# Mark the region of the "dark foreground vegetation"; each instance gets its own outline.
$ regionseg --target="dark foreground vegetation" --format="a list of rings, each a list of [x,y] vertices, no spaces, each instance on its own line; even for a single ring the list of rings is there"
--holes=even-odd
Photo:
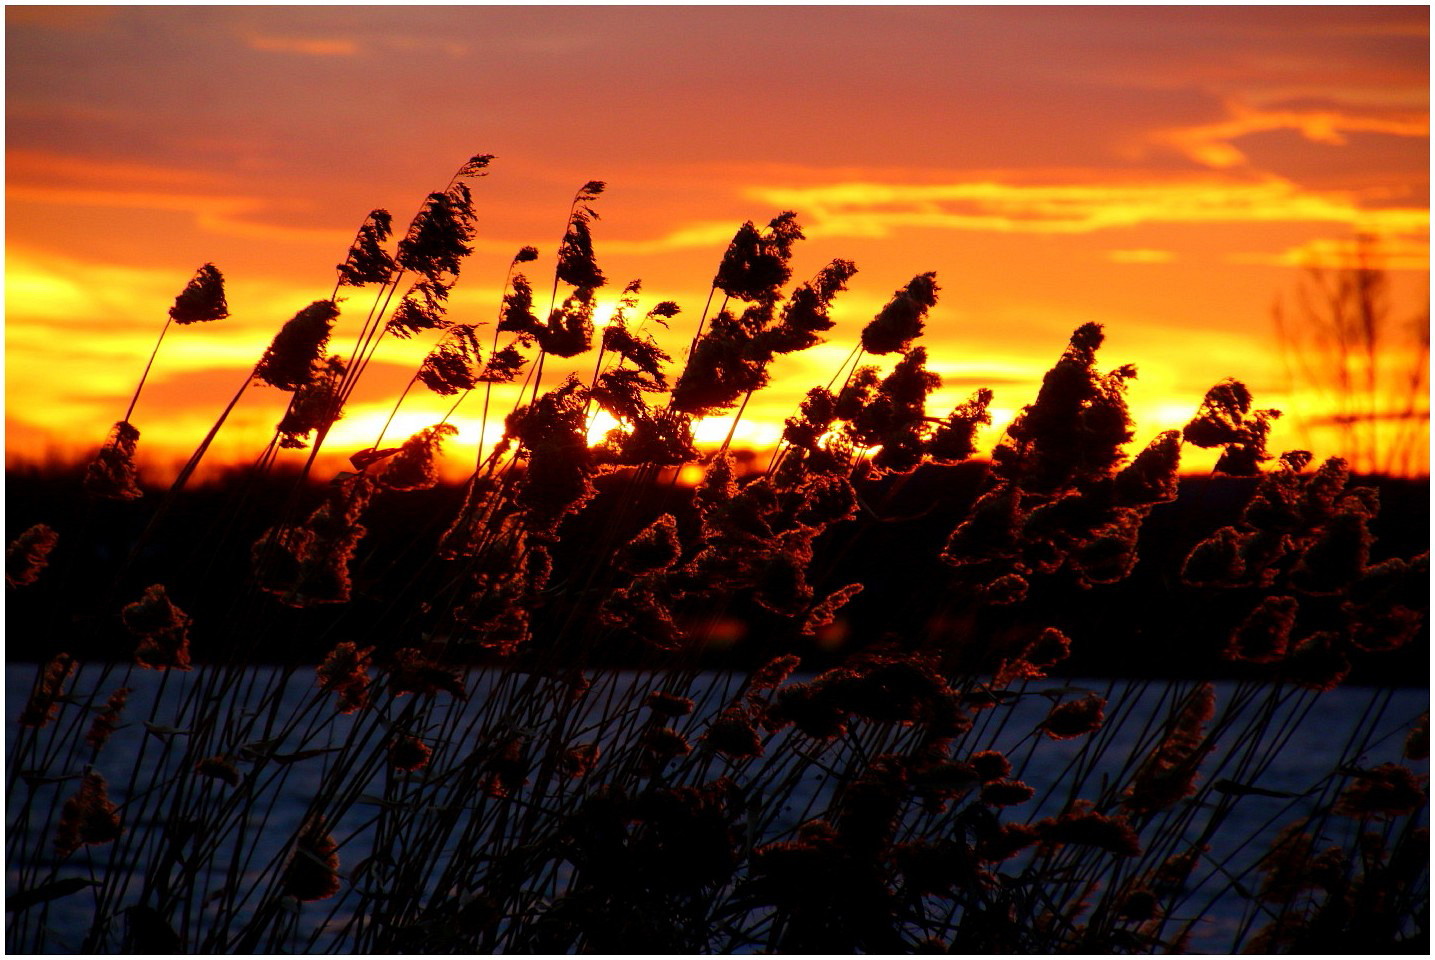
[[[1066,569],[1031,584],[1025,603],[983,606],[975,633],[991,645],[1047,625],[1091,640],[1076,647],[1053,675],[1237,680],[1251,672],[1207,639],[1225,634],[1244,613],[1240,593],[1192,590],[1181,583],[1180,571],[1191,546],[1223,527],[1237,524],[1258,478],[1181,477],[1177,498],[1154,510],[1141,527],[1137,563],[1123,580],[1092,591]],[[354,593],[346,604],[316,606],[277,621],[257,605],[234,606],[232,585],[248,578],[250,559],[243,551],[215,552],[212,545],[226,535],[241,543],[256,541],[299,478],[282,469],[256,479],[245,514],[233,516],[233,491],[246,481],[241,470],[184,494],[173,503],[170,532],[147,549],[156,562],[174,570],[167,588],[187,600],[185,611],[199,621],[237,617],[259,632],[252,660],[270,664],[314,664],[327,653],[329,638],[354,630],[402,629],[404,574],[434,554],[445,523],[463,503],[464,486],[448,484],[392,495],[366,517],[365,549],[353,571]],[[748,669],[770,657],[774,648],[801,656],[807,669],[829,666],[894,629],[893,611],[908,610],[908,628],[940,632],[940,622],[914,623],[911,617],[930,612],[931,598],[950,587],[950,568],[940,558],[942,544],[989,481],[990,463],[977,461],[949,467],[928,466],[869,486],[885,515],[862,512],[823,534],[823,548],[831,563],[821,573],[833,587],[855,582],[865,585],[824,631],[805,634],[759,605],[730,597],[724,629],[697,637],[694,651],[704,669]],[[12,469],[5,484],[11,539],[40,519],[61,530],[86,529],[86,543],[52,553],[45,578],[8,598],[6,657],[11,664],[44,662],[61,646],[82,660],[127,659],[127,641],[93,626],[111,615],[93,596],[60,601],[67,582],[96,583],[114,575],[115,557],[132,545],[150,515],[143,502],[99,512],[80,495],[83,470]],[[1377,557],[1416,556],[1428,542],[1429,488],[1426,479],[1361,478],[1381,492],[1382,509],[1370,525]],[[1425,686],[1428,658],[1420,643],[1378,653],[1354,650],[1348,682],[1358,685]],[[588,544],[625,490],[603,476],[591,507],[568,522],[555,553],[555,584],[582,570]],[[691,488],[664,482],[646,492],[636,510],[636,530],[665,513],[680,513],[692,499]],[[595,665],[635,669],[648,660],[642,647],[614,643],[594,653]],[[224,637],[195,632],[189,649],[196,664],[222,659]],[[490,665],[501,661],[483,647],[465,649],[465,662]],[[739,473],[761,468],[756,454],[735,451]],[[310,503],[323,501],[324,484],[309,482],[304,496]],[[131,577],[134,594],[147,585]]]
[[[1132,367],[1099,367],[1100,327],[1077,328],[987,463],[972,460],[992,394],[982,389],[944,415],[925,409],[938,382],[918,341],[939,289],[927,272],[895,292],[831,382],[810,390],[770,461],[746,466],[725,449],[701,458],[692,441],[693,418],[737,412],[766,384],[772,359],[816,344],[856,266],[839,259],[790,289],[797,216],[741,227],[723,257],[684,359],[675,364],[650,331],[677,322],[676,303],[641,309],[636,280],[598,342],[592,373],[543,391],[543,366],[593,349],[595,292],[607,283],[592,251],[598,181],[576,195],[558,251],[551,306],[535,313],[528,246],[516,254],[491,343],[444,308],[475,231],[469,182],[487,173],[480,155],[430,198],[396,245],[384,210],[366,219],[331,294],[285,324],[234,398],[258,383],[293,397],[259,461],[213,488],[187,489],[230,404],[167,493],[144,492],[136,472],[135,402],[82,478],[8,477],[14,540],[7,556],[11,656],[41,661],[29,700],[15,705],[8,769],[9,950],[256,952],[1178,952],[1218,927],[1228,949],[1380,952],[1428,948],[1427,716],[1391,717],[1379,693],[1305,783],[1272,785],[1267,773],[1332,690],[1426,675],[1429,518],[1421,485],[1352,480],[1342,460],[1265,449],[1272,412],[1235,381],[1217,381],[1183,425],[1139,437],[1123,400]],[[317,450],[384,336],[437,338],[410,386],[513,410],[462,488],[439,487],[433,462],[453,428],[443,421],[396,446],[353,451],[350,469],[323,484],[276,466],[283,449]],[[223,277],[206,264],[176,301],[165,328],[224,319]],[[379,289],[348,355],[327,353],[342,287]],[[1183,445],[1221,450],[1213,477],[1179,480]],[[141,671],[158,671],[161,699],[133,717],[127,703]],[[1097,691],[1062,682],[1080,674],[1158,678]],[[588,418],[602,408],[620,423],[600,446],[586,443]],[[693,489],[675,483],[681,465],[703,461],[706,478]],[[1141,691],[1155,691],[1159,715],[1134,712]],[[137,726],[138,747],[119,751],[117,732]],[[1012,720],[1035,700],[1038,721]]]

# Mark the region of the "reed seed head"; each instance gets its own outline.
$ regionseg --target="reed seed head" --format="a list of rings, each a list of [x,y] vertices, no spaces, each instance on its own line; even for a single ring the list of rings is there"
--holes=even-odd
[[[101,749],[119,726],[120,716],[126,704],[130,691],[129,687],[120,687],[107,699],[105,707],[97,714],[85,736],[85,741],[95,750]]]
[[[368,283],[388,284],[397,265],[383,248],[383,244],[390,238],[392,230],[392,216],[387,210],[375,209],[369,214],[352,243],[345,261],[337,267],[340,286],[358,286]]]
[[[122,612],[122,620],[129,631],[141,639],[134,653],[135,662],[141,667],[162,671],[166,669],[190,670],[188,626],[192,623],[191,618],[169,599],[165,588],[161,583],[146,588],[140,600],[125,607]]]
[[[43,728],[54,718],[59,700],[63,693],[64,684],[76,667],[78,663],[66,652],[55,656],[46,666],[39,679],[35,688],[20,715],[19,725],[35,728]]]
[[[1104,721],[1105,699],[1094,693],[1084,697],[1059,704],[1053,707],[1040,727],[1048,737],[1058,740],[1073,739],[1093,732],[1101,727]]]
[[[105,444],[87,468],[83,486],[90,496],[103,499],[124,500],[139,499],[144,495],[138,484],[138,474],[134,459],[140,432],[127,421],[121,421],[114,425]]]
[[[96,770],[84,774],[77,792],[65,801],[58,821],[54,843],[57,854],[61,857],[67,857],[86,845],[101,845],[118,839],[122,832],[121,821],[117,806],[109,800],[106,779]]]
[[[889,302],[862,331],[861,340],[863,349],[870,354],[883,355],[894,352],[905,352],[914,340],[922,335],[926,315],[929,309],[936,304],[939,288],[935,282],[936,272],[926,272],[915,277],[905,286],[897,290]]]
[[[177,297],[169,312],[170,319],[181,325],[225,319],[229,314],[224,289],[223,276],[213,264],[207,263],[201,266],[182,292]]]
[[[6,561],[6,583],[13,587],[31,584],[37,580],[41,571],[48,565],[48,556],[58,542],[58,534],[46,524],[36,524],[25,531],[8,546]]]
[[[331,300],[321,300],[313,303],[299,312],[280,329],[255,368],[254,376],[266,383],[282,390],[293,392],[309,382],[328,342],[333,322],[339,312],[337,305]]]
[[[338,845],[328,831],[323,816],[314,815],[301,829],[295,840],[295,846],[283,873],[282,884],[283,891],[301,902],[310,902],[329,898],[338,893],[342,886],[338,873],[340,868]]]

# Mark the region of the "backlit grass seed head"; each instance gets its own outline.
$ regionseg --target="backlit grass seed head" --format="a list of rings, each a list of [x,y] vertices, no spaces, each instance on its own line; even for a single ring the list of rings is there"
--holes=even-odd
[[[1160,903],[1153,892],[1144,888],[1129,889],[1122,894],[1115,906],[1116,915],[1122,919],[1139,922],[1151,920],[1160,915]]]
[[[1349,643],[1342,635],[1333,631],[1319,631],[1308,636],[1294,645],[1280,667],[1281,676],[1290,682],[1306,688],[1324,692],[1332,690],[1339,686],[1351,670],[1351,663],[1347,655]]]
[[[126,704],[130,691],[129,687],[120,687],[108,697],[105,706],[95,717],[85,735],[85,742],[95,750],[101,749],[108,741],[110,737],[119,727],[121,714]]]
[[[629,587],[617,588],[609,592],[599,610],[599,621],[605,625],[616,628],[655,650],[672,651],[682,648],[687,640],[686,634],[674,619],[668,603],[660,594],[654,577],[637,578]]]
[[[105,499],[124,500],[139,499],[144,495],[138,484],[138,474],[134,459],[140,432],[127,421],[121,421],[114,425],[105,444],[87,468],[84,481],[84,489],[91,496]]]
[[[1199,447],[1212,448],[1242,441],[1245,437],[1244,422],[1251,409],[1254,398],[1244,384],[1233,379],[1227,379],[1213,386],[1206,394],[1196,416],[1183,428],[1183,439]]]
[[[1029,585],[1028,581],[1018,574],[1004,574],[982,587],[982,598],[984,602],[996,606],[1004,606],[1023,602],[1028,595]],[[999,680],[997,685],[1003,685]]]
[[[1100,324],[1090,323],[1077,327],[1058,361],[1045,375],[1035,402],[1026,406],[1007,428],[1007,439],[994,450],[993,459],[1000,475],[1035,492],[1054,493],[1070,487],[1103,482],[1124,458],[1122,448],[1134,435],[1125,399],[1126,382],[1137,374],[1130,364],[1104,374],[1095,369],[1096,352],[1105,338]]]
[[[527,775],[530,762],[527,737],[510,735],[493,746],[481,767],[487,774],[482,786],[486,795],[496,798],[510,797],[529,782]]]
[[[753,671],[748,686],[750,693],[774,689],[781,685],[800,665],[801,659],[797,654],[786,654],[775,657]]]
[[[414,648],[403,648],[395,651],[389,678],[390,688],[395,696],[410,694],[431,695],[444,691],[459,700],[468,699],[462,677],[452,668],[441,666]]]
[[[782,311],[779,321],[762,335],[765,349],[772,354],[786,354],[810,348],[820,342],[819,333],[830,329],[835,323],[828,317],[828,311],[837,293],[845,289],[847,281],[858,271],[854,263],[847,260],[834,260],[812,280],[803,284],[793,291]]]
[[[1258,476],[1261,472],[1261,464],[1272,458],[1265,448],[1273,422],[1282,415],[1278,409],[1257,410],[1245,425],[1245,435],[1242,441],[1228,445],[1218,459],[1214,471],[1231,476]]]
[[[1311,866],[1315,857],[1314,840],[1307,831],[1308,819],[1302,818],[1287,825],[1273,840],[1269,849],[1256,868],[1265,875],[1257,892],[1258,899],[1272,903],[1289,903],[1302,891],[1313,886]]]
[[[1134,508],[1125,508],[1116,512],[1113,522],[1096,531],[1095,535],[1075,544],[1068,557],[1068,565],[1077,575],[1079,584],[1085,588],[1100,584],[1112,584],[1127,579],[1138,561],[1138,540],[1143,514]]]
[[[122,619],[127,629],[141,640],[134,653],[135,662],[142,667],[162,671],[170,668],[186,671],[190,669],[188,628],[192,619],[170,600],[162,583],[145,588],[142,599],[123,608]]]
[[[342,886],[339,876],[340,863],[337,844],[327,829],[325,818],[315,815],[305,824],[296,839],[293,851],[283,873],[282,882],[283,892],[302,902],[310,902],[329,898],[338,893]]]
[[[1291,582],[1300,590],[1311,595],[1331,595],[1339,593],[1356,580],[1366,568],[1373,538],[1368,529],[1369,512],[1359,506],[1341,510],[1328,520],[1320,534],[1306,549],[1291,575]]]
[[[957,566],[984,562],[997,559],[1014,559],[1020,551],[1021,493],[1015,486],[1004,484],[982,495],[949,538],[940,557],[944,562]]]
[[[602,345],[605,352],[614,353],[630,363],[647,376],[657,389],[666,389],[666,377],[663,370],[664,365],[671,361],[671,356],[661,349],[650,335],[637,336],[620,323],[610,323],[604,330]]]
[[[527,360],[515,346],[509,345],[492,354],[477,380],[484,383],[510,383],[514,381]]]
[[[225,319],[229,314],[224,289],[224,282],[220,271],[210,262],[199,268],[184,290],[179,294],[169,312],[170,319],[181,325]]]
[[[1058,740],[1073,739],[1093,732],[1101,728],[1104,722],[1105,699],[1094,693],[1080,699],[1068,701],[1054,706],[1039,726],[1048,737]]]
[[[619,550],[615,558],[617,568],[635,576],[667,570],[675,564],[681,555],[681,544],[679,540],[676,521],[671,514],[663,514]]]
[[[981,426],[992,423],[989,408],[994,393],[989,389],[983,388],[973,393],[970,398],[957,406],[943,421],[939,423],[926,441],[923,452],[934,464],[951,464],[967,460],[976,453],[976,435]]]
[[[836,397],[823,387],[816,387],[809,391],[799,407],[799,416],[786,419],[783,440],[795,446],[810,450],[816,449],[819,442],[830,429],[836,416]]]
[[[479,365],[482,355],[474,325],[458,324],[449,328],[444,337],[424,360],[416,376],[419,382],[440,396],[449,396],[473,389],[479,382]]]
[[[427,766],[433,750],[422,741],[412,736],[404,736],[396,739],[390,744],[388,751],[388,761],[390,766],[405,772],[414,772]]]
[[[573,211],[558,251],[557,279],[575,287],[595,289],[605,285],[606,279],[596,262],[591,231],[591,222],[600,218],[588,204],[595,199],[604,191],[605,183],[600,181],[590,181],[575,195]]]
[[[1286,596],[1270,596],[1263,599],[1230,636],[1224,652],[1225,659],[1261,663],[1277,662],[1285,657],[1299,606],[1295,598]]]
[[[1124,468],[1115,476],[1115,497],[1120,504],[1139,506],[1174,501],[1178,493],[1178,473],[1180,458],[1180,434],[1173,429],[1161,433]]]
[[[453,424],[441,423],[423,429],[411,436],[388,462],[378,481],[385,488],[395,491],[412,491],[432,488],[438,481],[437,462],[444,439],[457,434],[457,428]]]
[[[804,237],[794,212],[787,211],[772,220],[765,231],[760,232],[751,221],[745,222],[738,230],[725,253],[714,280],[714,286],[733,298],[743,302],[774,301],[780,296],[779,290],[790,279],[791,271],[788,265],[793,244]]]
[[[1020,781],[996,780],[985,784],[981,791],[981,802],[989,806],[1002,807],[1020,805],[1030,800],[1035,794],[1035,789]]]
[[[1337,500],[1346,487],[1350,476],[1348,462],[1341,458],[1334,457],[1326,460],[1305,482],[1302,506],[1306,519],[1312,523],[1319,523],[1331,517],[1334,513]]]
[[[863,590],[863,583],[853,583],[834,591],[821,601],[813,606],[804,618],[799,632],[805,636],[813,636],[834,623],[838,613],[849,601]]]
[[[1407,759],[1417,761],[1429,760],[1429,711],[1426,711],[1408,734],[1403,749],[1403,756]]]
[[[455,183],[448,191],[429,194],[424,207],[411,223],[407,233],[397,246],[396,262],[402,269],[420,274],[428,281],[437,281],[459,275],[462,262],[472,251],[471,243],[474,233],[474,220],[471,195],[465,183]]]
[[[700,739],[705,747],[732,759],[741,759],[761,756],[764,751],[762,739],[749,712],[739,707],[729,707],[712,720]]]
[[[1090,846],[1122,857],[1139,856],[1141,852],[1140,838],[1127,820],[1095,812],[1087,801],[1077,801],[1072,809],[1056,817],[1045,818],[1036,824],[1041,843],[1045,846],[1071,845]]]
[[[437,280],[425,279],[414,283],[407,292],[386,323],[385,331],[400,339],[409,339],[421,331],[447,328],[452,323],[446,317],[447,303],[451,285]]]
[[[251,547],[251,568],[255,581],[262,591],[285,595],[293,589],[299,578],[304,557],[309,555],[314,537],[312,532],[303,526],[278,526],[267,529]]]
[[[522,274],[515,274],[510,280],[510,290],[504,297],[497,328],[498,332],[515,333],[522,345],[529,346],[543,331],[543,324],[533,312],[533,290],[526,276]]]
[[[591,479],[597,469],[586,435],[585,411],[587,396],[580,383],[571,375],[563,385],[507,417],[507,434],[522,442],[528,451],[528,463],[517,499],[518,504],[526,511],[531,531],[551,531],[568,515],[578,510],[593,497],[595,491]]]
[[[320,360],[328,341],[334,320],[340,311],[332,300],[316,301],[302,310],[286,323],[275,336],[255,369],[254,376],[273,387],[292,392],[310,382],[316,362]]]
[[[1040,837],[1037,829],[1026,824],[1014,823],[1006,823],[1001,826],[997,833],[979,839],[975,848],[975,856],[982,862],[1000,862],[1009,859],[1037,842]]]
[[[66,653],[57,654],[47,665],[19,718],[20,726],[43,728],[54,718],[59,698],[63,693],[64,684],[76,667],[76,660]]]
[[[986,750],[972,754],[969,761],[978,778],[984,783],[1001,780],[1007,777],[1011,771],[1011,766],[1004,754],[996,750]]]
[[[1209,537],[1196,545],[1187,556],[1182,566],[1181,579],[1186,585],[1220,587],[1233,586],[1241,582],[1245,573],[1241,553],[1244,537],[1235,527],[1226,526],[1217,530]]]
[[[861,342],[863,349],[869,354],[882,355],[894,352],[905,352],[913,341],[922,335],[926,313],[937,301],[938,287],[935,281],[936,272],[926,272],[915,277],[905,286],[896,291],[890,301],[862,331]]]
[[[646,464],[661,466],[677,466],[696,462],[700,456],[695,445],[691,416],[669,411],[655,416],[640,415],[633,420],[630,429],[616,428],[609,432],[602,446],[594,451],[600,463],[636,466]]]
[[[737,495],[738,487],[736,480],[736,461],[728,451],[721,451],[709,465],[702,480],[695,488],[693,494],[694,505],[703,516],[730,502]]]
[[[758,572],[753,598],[762,607],[787,616],[798,616],[804,612],[813,599],[813,591],[806,579],[806,573],[812,563],[813,553],[812,541],[820,531],[806,526],[782,532]]]
[[[1171,855],[1158,866],[1152,876],[1152,884],[1157,893],[1164,896],[1181,892],[1186,889],[1189,880],[1202,855],[1209,851],[1209,846],[1194,846],[1186,850]]]
[[[84,774],[77,792],[65,801],[57,824],[54,846],[59,857],[67,857],[86,845],[101,845],[118,839],[122,831],[118,807],[109,800],[106,780],[100,773],[92,771]]]
[[[619,421],[634,423],[651,419],[648,405],[643,395],[645,389],[657,389],[656,383],[647,380],[641,371],[633,369],[618,369],[602,373],[589,393],[592,401]]]
[[[593,770],[601,756],[602,751],[597,743],[581,743],[568,748],[559,759],[559,767],[562,772],[571,778],[577,779],[588,775]]]
[[[487,176],[487,167],[496,156],[491,154],[478,154],[470,157],[459,169],[455,175],[455,179],[462,178],[475,178]]]
[[[392,216],[387,210],[375,209],[369,214],[352,243],[344,263],[337,266],[340,286],[358,286],[368,283],[389,283],[395,269],[394,261],[383,248],[384,243],[390,238],[392,230]]]
[[[1141,813],[1149,813],[1168,809],[1195,792],[1199,766],[1216,745],[1207,738],[1206,727],[1215,716],[1215,692],[1213,684],[1205,683],[1193,691],[1183,702],[1160,743],[1142,763],[1125,793],[1122,805],[1125,809]]]
[[[800,525],[822,528],[850,519],[856,515],[858,507],[856,491],[847,477],[824,474],[816,474],[799,481],[797,493],[801,500],[793,515],[794,521]]]
[[[921,462],[928,430],[925,406],[926,395],[941,385],[941,378],[925,369],[926,350],[915,346],[898,362],[889,375],[882,380],[875,394],[846,427],[845,431],[856,447],[881,447],[872,459],[873,466],[881,471],[903,473],[911,471]]]
[[[1420,781],[1410,769],[1395,763],[1384,763],[1372,769],[1363,771],[1356,775],[1354,782],[1342,792],[1335,806],[1335,812],[1343,816],[1359,819],[1389,819],[1413,813],[1425,804],[1425,794]]]
[[[354,643],[345,641],[337,644],[316,669],[318,686],[322,691],[333,693],[338,700],[338,712],[342,714],[352,713],[367,705],[373,647],[359,647]]]
[[[287,586],[281,581],[264,587],[281,593],[282,602],[298,607],[318,603],[342,603],[349,599],[352,586],[348,569],[358,544],[368,531],[359,521],[374,491],[375,482],[363,473],[347,476],[331,483],[327,500],[312,513],[298,533],[277,534],[271,529],[261,541],[254,549],[255,561],[262,563],[274,559],[274,567],[264,572],[277,574],[293,570],[294,578]],[[291,550],[290,559],[285,559],[281,554]]]
[[[670,400],[674,409],[700,417],[711,415],[732,409],[746,392],[762,388],[768,381],[763,358],[751,356],[752,346],[747,334],[741,331],[732,320],[731,315],[723,311],[712,321],[710,332],[700,339],[676,383]]]
[[[537,335],[540,347],[549,354],[562,358],[570,358],[590,350],[594,330],[593,315],[595,304],[594,295],[597,288],[590,286],[577,288],[551,313],[547,324],[538,328]]]
[[[16,587],[34,583],[48,563],[48,556],[58,542],[58,534],[46,524],[36,524],[25,531],[7,547],[5,580],[9,586]]]
[[[327,429],[341,417],[340,387],[345,371],[344,361],[336,354],[325,360],[316,360],[308,381],[299,386],[284,416],[276,427],[279,438],[279,447],[287,449],[302,449],[306,447],[308,435],[314,431]]]
[[[658,690],[649,693],[642,704],[656,715],[664,717],[673,718],[689,715],[693,710],[695,705],[691,698],[682,697]]]

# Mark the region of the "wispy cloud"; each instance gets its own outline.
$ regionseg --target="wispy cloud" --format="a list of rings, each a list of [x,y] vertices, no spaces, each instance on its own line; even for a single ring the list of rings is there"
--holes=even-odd
[[[1253,134],[1283,130],[1296,131],[1309,141],[1332,146],[1345,145],[1352,133],[1375,133],[1401,137],[1429,137],[1428,114],[1413,112],[1364,113],[1332,107],[1255,107],[1236,101],[1227,101],[1228,118],[1212,123],[1161,130],[1151,136],[1154,142],[1170,146],[1201,165],[1217,169],[1229,169],[1247,164],[1248,158],[1233,142]]]
[[[1106,251],[1106,258],[1114,263],[1129,264],[1159,264],[1173,262],[1176,258],[1175,253],[1169,250],[1149,249],[1117,249]]]
[[[1303,268],[1343,269],[1356,267],[1361,261],[1358,243],[1352,238],[1317,238],[1275,253],[1241,252],[1231,254],[1226,258],[1229,262],[1238,264]],[[1389,270],[1428,272],[1430,265],[1429,235],[1417,236],[1412,233],[1407,236],[1384,236],[1379,239],[1379,267]]]
[[[251,34],[244,39],[248,47],[260,51],[326,57],[338,56],[345,57],[357,56],[360,51],[359,45],[353,40],[338,38],[320,38]]]
[[[1152,224],[1317,223],[1396,233],[1429,221],[1425,209],[1364,209],[1353,192],[1308,190],[1287,179],[1272,176],[1234,178],[1206,175],[1162,180],[1048,183],[1030,183],[989,180],[927,185],[868,182],[853,182],[811,187],[758,187],[747,191],[755,200],[804,211],[812,235],[882,237],[901,227],[1009,233],[1080,234]]]
[[[273,200],[250,195],[175,191],[156,188],[92,187],[34,184],[9,186],[5,193],[9,204],[32,204],[83,209],[107,208],[158,211],[191,216],[196,226],[220,235],[267,241],[324,241],[341,248],[351,235],[342,230],[286,225],[265,221],[264,214],[275,209]]]

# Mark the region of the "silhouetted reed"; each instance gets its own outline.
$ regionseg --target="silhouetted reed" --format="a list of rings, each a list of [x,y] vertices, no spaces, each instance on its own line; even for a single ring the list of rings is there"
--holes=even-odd
[[[787,292],[802,234],[796,213],[742,224],[720,260],[685,362],[676,365],[660,331],[681,315],[675,302],[643,307],[640,281],[625,287],[598,337],[599,290],[592,206],[606,184],[591,181],[574,196],[545,315],[519,266],[539,259],[524,246],[511,261],[485,352],[476,319],[450,315],[450,291],[473,252],[478,225],[466,181],[489,171],[478,154],[425,203],[395,243],[388,212],[366,218],[339,269],[335,291],[286,322],[246,379],[292,395],[256,475],[286,449],[307,447],[306,473],[386,332],[400,338],[432,339],[412,380],[457,403],[484,384],[484,412],[533,360],[500,436],[479,451],[456,514],[393,531],[398,505],[436,486],[448,416],[398,445],[355,450],[318,500],[296,485],[255,542],[216,534],[207,554],[249,552],[245,581],[219,584],[230,595],[227,614],[194,603],[170,556],[137,549],[166,531],[160,504],[121,579],[135,591],[161,578],[197,615],[181,611],[161,582],[107,602],[95,634],[113,643],[115,663],[82,663],[61,652],[42,666],[20,712],[10,751],[10,949],[90,952],[1179,952],[1190,948],[1311,950],[1359,943],[1364,952],[1417,948],[1428,935],[1428,868],[1423,855],[1429,717],[1393,717],[1382,691],[1308,782],[1282,782],[1273,771],[1301,721],[1357,664],[1425,640],[1429,556],[1383,556],[1371,528],[1381,503],[1373,487],[1353,485],[1344,462],[1266,450],[1275,410],[1260,410],[1244,384],[1221,381],[1194,406],[1194,419],[1138,437],[1126,404],[1132,366],[1097,367],[1103,331],[1082,324],[983,464],[974,464],[994,394],[981,388],[944,416],[927,408],[940,382],[919,342],[940,287],[931,271],[900,287],[826,386],[812,387],[788,420],[769,470],[751,473],[723,446],[704,463],[693,439],[695,418],[733,416],[728,439],[779,357],[817,345],[856,265],[836,259]],[[1208,608],[1197,663],[1222,664],[1235,679],[1075,685],[1068,673],[1118,623],[1171,643],[1184,604]],[[1245,486],[1244,506],[1153,543],[1150,521],[1176,499],[1185,444],[1221,450],[1215,477]],[[7,584],[41,593],[72,543],[41,524],[7,550]],[[109,497],[137,498],[136,429],[122,420],[90,468],[84,486]],[[325,652],[317,665],[267,669],[254,664],[255,636],[293,630]],[[223,316],[219,273],[207,265],[175,303],[176,323]],[[895,585],[850,565],[888,530],[905,536]],[[1141,563],[1162,564],[1169,591],[1146,614],[1118,589]],[[542,389],[542,366],[597,350],[586,377]],[[345,330],[339,288],[378,285],[367,315]],[[1065,617],[1063,589],[1104,599],[1103,621]],[[934,477],[936,503],[903,516],[901,488]],[[710,655],[742,632],[731,672],[704,670]],[[181,474],[176,493],[226,419],[222,414]],[[618,423],[599,444],[588,431],[599,410]],[[701,463],[704,477],[690,490],[675,475]]]

